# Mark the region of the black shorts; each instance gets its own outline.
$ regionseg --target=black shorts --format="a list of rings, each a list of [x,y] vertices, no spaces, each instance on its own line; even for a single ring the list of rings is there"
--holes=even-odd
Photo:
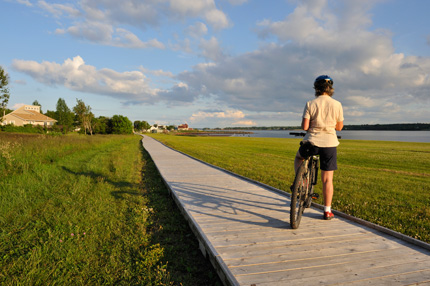
[[[300,146],[299,151],[300,155],[304,158],[308,157],[311,155],[319,155],[320,157],[320,169],[326,171],[332,171],[337,170],[337,147],[318,147],[313,145],[309,146],[309,142],[308,144],[305,143]]]

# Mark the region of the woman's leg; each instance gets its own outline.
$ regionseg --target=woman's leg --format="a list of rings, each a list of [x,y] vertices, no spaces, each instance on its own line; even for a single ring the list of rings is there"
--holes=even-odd
[[[321,170],[321,177],[323,185],[323,186],[324,206],[331,207],[332,200],[333,196],[333,177],[334,171],[327,171]]]
[[[300,151],[297,151],[296,156],[294,162],[295,173],[297,174],[298,169],[304,160],[304,158],[302,158],[299,152]]]

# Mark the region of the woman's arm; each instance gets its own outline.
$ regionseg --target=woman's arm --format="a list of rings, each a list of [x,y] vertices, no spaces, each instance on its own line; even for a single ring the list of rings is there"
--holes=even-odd
[[[335,129],[338,131],[341,131],[342,130],[344,125],[343,122],[344,121],[339,121],[341,122],[337,122]]]
[[[309,129],[310,119],[306,118],[304,118],[302,119],[301,128],[305,131],[307,131]]]

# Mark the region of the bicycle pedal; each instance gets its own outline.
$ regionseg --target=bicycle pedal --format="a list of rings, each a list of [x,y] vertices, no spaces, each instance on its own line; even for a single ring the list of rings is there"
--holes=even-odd
[[[319,194],[315,193],[312,194],[312,199],[318,199],[319,198]]]

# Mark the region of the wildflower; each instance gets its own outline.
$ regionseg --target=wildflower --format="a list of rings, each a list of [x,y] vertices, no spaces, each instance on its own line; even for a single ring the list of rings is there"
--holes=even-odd
[[[71,236],[74,236],[74,233],[71,233]]]

